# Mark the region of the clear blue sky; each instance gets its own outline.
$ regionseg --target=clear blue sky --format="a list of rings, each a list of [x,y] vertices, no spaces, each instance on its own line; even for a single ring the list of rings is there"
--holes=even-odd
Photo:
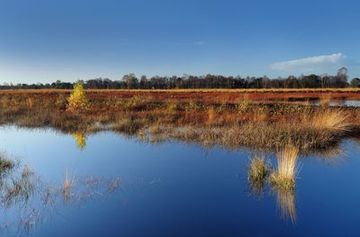
[[[108,77],[119,80],[125,73],[133,72],[137,75],[173,75],[192,74],[201,75],[209,73],[228,75],[267,75],[274,77],[292,74],[325,73],[334,74],[339,66],[347,66],[351,77],[360,76],[360,2],[356,0],[285,0],[165,0],[0,0],[0,82],[51,82],[57,80],[72,81],[97,77]]]

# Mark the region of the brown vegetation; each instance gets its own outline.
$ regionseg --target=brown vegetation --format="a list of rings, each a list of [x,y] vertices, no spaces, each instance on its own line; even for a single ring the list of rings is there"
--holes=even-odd
[[[299,149],[292,145],[288,144],[278,153],[278,165],[277,170],[272,173],[270,177],[270,181],[273,186],[278,189],[287,190],[294,190],[295,186],[296,172],[296,168],[299,150]]]
[[[263,94],[258,98],[276,98],[271,96],[275,94],[291,100],[293,93],[308,94],[315,93],[323,95],[324,90],[247,90],[177,90],[173,91],[147,90],[137,90],[133,91],[121,90],[92,90],[86,91],[86,96],[89,103],[86,110],[76,111],[67,110],[70,91],[41,91],[0,91],[0,124],[12,124],[29,127],[51,127],[74,135],[80,148],[84,149],[86,142],[86,134],[102,130],[111,130],[130,135],[136,135],[141,139],[153,142],[175,139],[196,142],[206,146],[220,145],[230,148],[237,148],[244,146],[268,149],[278,149],[289,143],[293,144],[303,152],[328,148],[337,144],[343,137],[355,135],[360,127],[360,108],[344,108],[310,105],[312,104],[295,104],[273,103],[254,101],[254,95]],[[341,89],[326,91],[326,93],[359,95],[357,90]]]
[[[252,158],[250,162],[248,174],[248,179],[251,189],[252,192],[259,195],[262,191],[266,183],[267,177],[269,174],[271,169],[269,165],[265,160],[265,159],[262,155],[256,154],[252,157]]]

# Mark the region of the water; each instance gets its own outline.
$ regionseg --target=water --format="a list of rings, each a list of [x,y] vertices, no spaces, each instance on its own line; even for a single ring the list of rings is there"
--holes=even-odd
[[[333,106],[350,107],[360,107],[360,101],[358,100],[333,100],[329,102],[329,106]],[[320,105],[320,101],[316,101],[315,103],[316,105]]]
[[[14,199],[9,206],[1,205],[0,223],[1,227],[1,236],[90,236],[288,236],[359,236],[360,210],[357,205],[360,198],[360,191],[357,187],[357,181],[360,177],[360,149],[356,141],[350,140],[343,142],[341,146],[343,152],[332,157],[304,157],[299,160],[300,169],[295,192],[287,196],[280,196],[267,185],[261,194],[252,193],[247,178],[249,162],[253,151],[245,149],[230,151],[219,148],[205,149],[193,144],[170,142],[158,144],[145,144],[133,139],[109,132],[97,133],[81,139],[82,146],[76,143],[75,137],[58,133],[50,129],[21,129],[11,126],[0,128],[0,148],[7,156],[19,161],[18,170],[27,165],[34,174],[33,180],[36,187],[28,200]],[[63,189],[65,176],[71,183],[71,188],[66,196]],[[268,153],[269,160],[275,165],[274,154]],[[14,171],[13,176],[21,177],[20,171]]]

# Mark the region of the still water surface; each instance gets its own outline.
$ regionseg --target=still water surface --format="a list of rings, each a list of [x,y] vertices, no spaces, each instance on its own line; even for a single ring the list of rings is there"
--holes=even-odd
[[[36,237],[77,236],[221,236],[360,236],[360,210],[358,206],[360,198],[360,190],[357,184],[360,179],[360,148],[355,140],[344,141],[341,146],[343,152],[332,157],[302,157],[299,161],[300,168],[294,195],[280,197],[268,186],[260,193],[252,193],[248,183],[247,175],[250,158],[255,151],[244,149],[229,151],[220,148],[204,149],[197,145],[177,142],[169,142],[158,144],[147,144],[110,132],[103,132],[87,136],[82,139],[58,133],[50,129],[21,129],[11,126],[0,128],[0,150],[12,159],[18,160],[19,168],[28,166],[34,174],[34,189],[26,199],[16,197],[9,205],[2,202],[0,216],[0,236],[32,236]],[[63,189],[65,179],[70,180],[71,186],[66,196]],[[267,154],[271,163],[275,164],[274,153]],[[14,176],[19,175],[19,171],[15,171]]]

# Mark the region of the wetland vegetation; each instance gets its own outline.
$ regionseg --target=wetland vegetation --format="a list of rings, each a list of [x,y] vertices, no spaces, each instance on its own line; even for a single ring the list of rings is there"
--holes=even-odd
[[[328,106],[332,93],[325,93],[319,97],[320,105],[311,104],[310,98],[303,98],[299,103],[295,102],[283,103],[279,101],[268,102],[251,100],[246,93],[227,93],[208,92],[203,96],[200,92],[195,96],[188,96],[188,92],[157,92],[149,93],[122,91],[118,92],[92,91],[85,93],[81,85],[71,94],[67,91],[42,91],[38,92],[16,91],[6,91],[0,92],[0,123],[4,125],[9,124],[25,127],[50,127],[74,136],[81,148],[86,144],[85,135],[105,130],[109,130],[137,137],[142,140],[152,142],[158,142],[173,139],[197,143],[207,146],[220,146],[233,149],[241,147],[249,147],[273,150],[279,150],[287,144],[291,144],[299,149],[301,153],[320,152],[336,146],[343,138],[357,136],[360,128],[360,108],[354,107]],[[219,97],[211,99],[211,93]]]
[[[227,151],[240,152],[247,149],[251,151],[246,177],[249,187],[249,191],[261,200],[269,194],[275,199],[281,215],[296,225],[298,218],[296,203],[298,177],[301,173],[299,167],[304,157],[315,156],[331,162],[341,155],[342,144],[345,140],[358,138],[360,129],[360,107],[333,106],[329,104],[339,99],[339,93],[345,93],[356,98],[358,91],[315,90],[306,96],[302,91],[231,91],[221,90],[192,92],[179,90],[173,91],[118,91],[84,90],[81,84],[77,84],[73,91],[62,90],[28,91],[0,91],[0,122],[3,127],[14,126],[21,129],[40,130],[46,128],[73,139],[80,154],[86,154],[89,139],[98,134],[109,133],[130,138],[142,144],[156,145],[177,142],[196,145],[209,150],[220,148]],[[8,210],[21,209],[19,216],[1,224],[3,229],[9,228],[9,223],[21,223],[22,232],[28,233],[50,213],[44,214],[44,208],[50,205],[56,214],[66,204],[78,204],[90,199],[109,198],[109,194],[128,184],[118,177],[77,176],[67,169],[62,169],[62,178],[53,185],[36,174],[36,170],[2,156],[0,160],[1,188],[1,199],[2,207]],[[253,93],[261,93],[264,99],[253,99]],[[154,177],[147,185],[159,183],[160,179]]]

